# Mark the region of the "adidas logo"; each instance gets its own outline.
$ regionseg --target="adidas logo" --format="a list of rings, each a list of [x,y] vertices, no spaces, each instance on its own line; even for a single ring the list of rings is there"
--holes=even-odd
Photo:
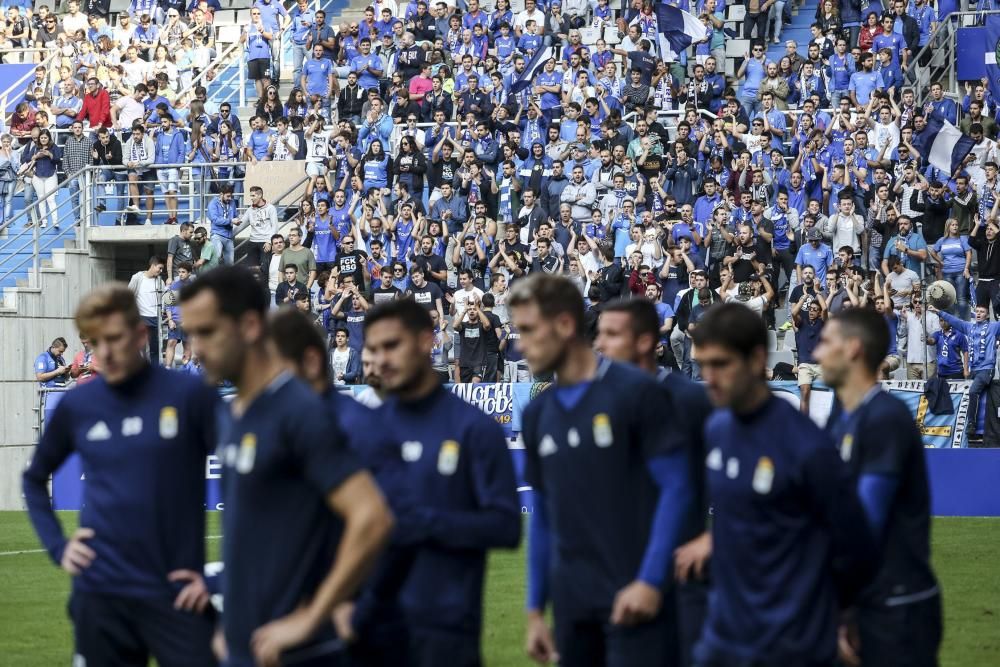
[[[103,421],[99,421],[88,430],[85,437],[87,441],[103,441],[111,438],[111,433],[108,427]]]

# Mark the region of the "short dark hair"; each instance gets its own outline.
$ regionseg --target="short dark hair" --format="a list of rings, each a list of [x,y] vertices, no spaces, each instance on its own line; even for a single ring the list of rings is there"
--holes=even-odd
[[[248,269],[241,266],[221,266],[204,273],[182,288],[180,295],[180,303],[192,300],[205,291],[213,293],[218,303],[219,313],[233,319],[238,319],[247,312],[255,312],[264,318],[270,306],[270,294]]]
[[[414,334],[426,331],[433,331],[434,326],[429,313],[426,309],[411,298],[381,302],[367,311],[363,329],[366,334],[373,325],[384,320],[398,320],[406,330]]]
[[[647,334],[651,335],[655,340],[659,340],[659,317],[654,306],[649,300],[640,298],[618,298],[603,306],[600,313],[616,312],[628,315],[633,336],[637,338],[642,335]]]
[[[707,308],[705,314],[692,333],[692,338],[695,346],[718,345],[736,353],[747,359],[759,348],[767,349],[768,341],[767,331],[763,320],[753,311],[742,304],[726,303]]]
[[[568,313],[574,320],[576,335],[581,338],[585,335],[585,309],[582,296],[575,284],[566,278],[554,275],[536,274],[518,281],[508,297],[507,305],[511,308],[535,303],[547,318]]]
[[[839,323],[842,334],[845,338],[854,338],[860,340],[862,347],[862,358],[867,369],[872,372],[877,372],[889,351],[889,331],[883,316],[874,310],[865,308],[848,308],[834,315],[831,320]]]
[[[310,348],[316,349],[325,360],[326,348],[323,336],[304,313],[292,308],[282,308],[272,314],[269,321],[269,333],[277,351],[280,356],[299,365],[303,362],[305,351]],[[328,365],[324,364],[328,381],[329,377]]]

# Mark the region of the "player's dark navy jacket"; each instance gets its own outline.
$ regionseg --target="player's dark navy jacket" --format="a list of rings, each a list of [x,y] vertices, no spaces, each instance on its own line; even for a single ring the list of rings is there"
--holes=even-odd
[[[672,429],[678,419],[664,390],[652,376],[630,366],[601,359],[596,377],[587,385],[575,406],[567,410],[554,387],[538,395],[522,414],[522,436],[525,446],[525,480],[545,498],[544,510],[552,538],[548,577],[557,623],[576,620],[607,621],[617,591],[637,579],[651,536],[651,529],[661,490],[647,468],[648,460],[685,446],[686,440],[681,431]],[[694,526],[695,518],[685,537],[694,537],[698,531]]]
[[[724,664],[811,665],[832,663],[836,656],[838,591],[834,571],[846,570],[863,579],[875,558],[874,547],[850,472],[838,455],[829,437],[787,402],[773,396],[753,414],[738,415],[730,410],[716,410],[706,426],[707,480],[713,511],[712,591],[710,595],[708,618],[695,653],[697,661],[709,665]]]
[[[940,606],[937,583],[930,564],[930,500],[923,442],[908,408],[898,399],[876,386],[854,411],[836,420],[829,427],[841,454],[862,486],[862,499],[870,513],[877,513],[882,519],[878,542],[882,548],[881,566],[876,577],[859,598],[859,625],[866,664],[888,664],[895,661],[914,665],[933,664],[940,635]],[[865,481],[871,475],[891,480],[894,493],[880,499],[865,493]],[[919,604],[921,609],[907,613],[904,608]],[[907,659],[901,651],[910,651],[915,658]],[[868,508],[872,502],[882,507]],[[880,630],[890,630],[882,638]]]
[[[220,415],[219,452],[224,465],[222,483],[225,506],[223,555],[226,564],[222,584],[225,599],[224,626],[230,666],[254,665],[249,642],[254,629],[290,613],[311,596],[328,573],[334,557],[342,525],[326,504],[327,495],[361,468],[323,400],[306,385],[287,374],[282,374],[244,410],[242,416]],[[332,638],[332,626],[318,632],[316,642]]]
[[[407,635],[403,615],[398,603],[399,590],[410,572],[415,552],[405,519],[413,504],[413,494],[408,491],[405,470],[398,445],[389,439],[386,430],[376,417],[376,412],[350,397],[330,388],[323,397],[360,462],[371,472],[396,518],[393,540],[357,597],[352,623],[357,639],[350,647],[350,663],[372,667],[380,665],[404,667],[407,660]]]
[[[86,543],[96,552],[96,560],[73,580],[74,590],[127,597],[162,597],[172,600],[180,588],[167,580],[168,573],[176,569],[202,570],[204,562],[205,460],[212,447],[216,393],[196,378],[146,365],[139,373],[122,384],[111,386],[101,377],[67,392],[54,410],[22,481],[31,521],[51,558],[59,564],[67,541],[51,509],[47,487],[48,479],[73,452],[79,454],[85,478],[79,524],[96,532]]]
[[[521,517],[513,463],[500,425],[441,386],[430,395],[413,403],[391,398],[375,411],[378,422],[385,427],[406,467],[407,486],[415,494],[414,507],[400,523],[413,530],[418,549],[400,600],[412,632],[440,631],[478,637],[481,629],[482,595],[487,549],[498,547],[516,547],[520,539]]]

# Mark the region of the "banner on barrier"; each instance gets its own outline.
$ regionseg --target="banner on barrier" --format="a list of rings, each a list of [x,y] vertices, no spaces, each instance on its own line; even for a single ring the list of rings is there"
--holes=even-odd
[[[519,440],[522,412],[532,398],[547,387],[547,383],[480,383],[448,386],[452,392],[494,419],[503,427],[514,462],[523,506],[527,512],[531,509],[530,489],[523,480],[523,446]],[[926,447],[941,449],[967,447],[965,424],[969,399],[968,393],[969,381],[949,382],[950,395],[955,414],[937,415],[929,412],[927,399],[923,396],[923,381],[893,381],[883,383],[884,388],[902,400],[909,408],[922,434]],[[81,508],[84,477],[78,457],[72,455],[53,477],[53,503],[56,510],[75,510]],[[220,482],[222,467],[217,456],[211,455],[206,462],[207,508],[222,509]],[[810,401],[810,415],[821,427],[827,421],[833,406],[833,391],[822,385],[814,385]],[[775,394],[797,406],[799,399],[799,390],[796,381],[771,382]],[[45,412],[46,420],[62,395],[58,392],[48,395]],[[365,386],[354,386],[347,390],[356,394],[364,390]]]

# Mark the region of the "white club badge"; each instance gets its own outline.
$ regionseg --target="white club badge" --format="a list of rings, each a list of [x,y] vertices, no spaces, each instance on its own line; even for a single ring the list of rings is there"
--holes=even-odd
[[[176,437],[178,433],[178,416],[177,409],[171,406],[166,406],[161,409],[159,420],[159,434],[162,439],[172,439]]]
[[[256,436],[252,433],[247,433],[242,438],[236,460],[235,469],[242,474],[246,474],[252,471],[254,466],[256,451]]]
[[[448,476],[453,475],[456,471],[458,466],[460,450],[459,442],[453,440],[449,440],[443,442],[439,451],[437,466],[439,474]]]
[[[851,460],[853,449],[853,435],[849,433],[844,435],[840,445],[840,454],[843,461],[848,462]]]
[[[422,457],[422,443],[418,441],[406,441],[402,443],[401,450],[402,459],[406,462],[416,462]]]
[[[740,467],[738,458],[729,458],[726,463],[726,476],[730,479],[736,479],[738,476]]]
[[[542,439],[539,445],[538,453],[540,457],[546,457],[556,453],[557,449],[557,446],[553,438],[549,435],[545,435]]]
[[[593,420],[593,434],[595,443],[598,447],[603,448],[610,447],[613,443],[614,439],[612,427],[610,419],[608,415],[604,413],[598,413]]]
[[[706,459],[706,465],[708,469],[716,471],[722,470],[723,462],[721,451],[719,448],[714,448],[708,455]]]
[[[764,495],[768,494],[772,488],[775,474],[773,462],[769,457],[764,456],[759,459],[756,466],[752,480],[752,488],[758,493]]]
[[[569,446],[573,448],[578,447],[581,441],[579,433],[576,428],[570,428],[567,434],[567,442]]]

